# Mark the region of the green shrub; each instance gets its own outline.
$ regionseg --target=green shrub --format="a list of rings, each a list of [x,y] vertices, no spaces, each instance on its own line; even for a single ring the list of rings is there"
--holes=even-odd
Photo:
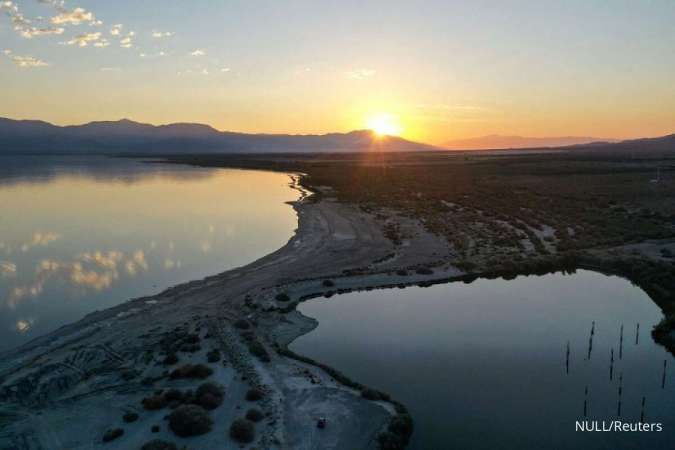
[[[141,448],[141,450],[177,450],[176,445],[170,442],[157,439],[148,442],[144,444]]]
[[[102,438],[103,443],[108,442],[109,442],[120,437],[124,434],[124,430],[120,428],[114,428],[116,429],[107,430],[104,434]]]
[[[145,410],[158,410],[164,408],[166,405],[166,400],[163,395],[154,395],[149,397],[143,398],[141,402]]]
[[[194,436],[204,434],[212,430],[213,421],[209,416],[207,411],[200,406],[196,405],[181,405],[169,414],[169,428],[177,435],[183,437]]]
[[[284,292],[277,294],[275,297],[276,300],[282,302],[286,302],[290,301],[290,297],[287,293]]]
[[[137,413],[133,412],[128,412],[123,415],[123,418],[124,422],[128,423],[135,422],[139,417],[139,415]]]
[[[173,370],[170,375],[170,379],[189,378],[196,378],[203,379],[208,377],[213,374],[213,370],[209,367],[205,365],[201,364],[191,365],[192,364],[187,364]]]
[[[224,388],[219,384],[211,382],[207,382],[200,385],[197,389],[195,393],[194,403],[199,405],[208,410],[211,410],[216,408],[222,404],[224,396]]]
[[[324,280],[323,279],[322,285],[325,287],[334,287],[335,285],[335,284],[332,280],[328,279]]]
[[[263,398],[264,397],[264,393],[260,390],[256,388],[252,388],[247,391],[246,396],[246,400],[249,401],[257,401]]]
[[[244,443],[248,443],[252,442],[255,438],[255,428],[253,423],[246,419],[238,418],[231,424],[229,432],[230,437],[236,441]]]

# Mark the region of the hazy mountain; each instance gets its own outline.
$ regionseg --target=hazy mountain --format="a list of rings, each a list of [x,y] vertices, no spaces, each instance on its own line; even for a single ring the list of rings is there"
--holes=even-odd
[[[567,136],[561,137],[548,137],[538,138],[517,136],[489,135],[480,137],[464,139],[452,140],[445,143],[444,148],[455,150],[473,150],[523,148],[559,147],[584,144],[599,142],[618,142],[617,140],[588,137]]]
[[[173,153],[196,152],[206,153],[229,152],[258,152],[262,153],[283,152],[348,152],[373,150],[382,151],[435,151],[436,147],[395,137],[378,138],[370,130],[314,135],[252,134],[219,131],[207,125],[186,123],[179,123],[157,126],[127,120],[95,122],[73,126],[57,126],[41,121],[0,119],[0,154],[39,153],[85,153],[90,154],[113,153]]]

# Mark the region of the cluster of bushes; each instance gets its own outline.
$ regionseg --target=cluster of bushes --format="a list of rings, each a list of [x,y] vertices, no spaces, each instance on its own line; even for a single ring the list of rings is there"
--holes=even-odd
[[[169,428],[177,435],[183,437],[202,435],[212,430],[213,421],[206,410],[200,406],[192,404],[178,406],[169,416]]]
[[[413,422],[411,417],[406,413],[399,413],[392,418],[386,431],[382,432],[377,436],[379,450],[402,450],[406,448],[413,431]]]
[[[221,385],[211,382],[205,382],[200,385],[194,393],[190,390],[183,392],[177,389],[172,389],[165,391],[159,391],[153,395],[143,398],[141,402],[145,410],[157,410],[162,409],[167,406],[175,408],[181,405],[190,404],[197,405],[205,409],[210,410],[214,409],[221,405],[223,401],[225,393],[224,389]]]
[[[243,418],[238,418],[233,421],[230,427],[229,433],[230,437],[236,441],[243,443],[248,443],[252,442],[255,438],[255,427],[253,422],[247,419]]]
[[[251,331],[245,331],[240,334],[244,341],[250,353],[256,357],[263,362],[270,362],[271,360],[270,356],[267,350],[261,342],[257,339],[255,334]]]
[[[153,440],[148,442],[144,444],[141,448],[141,450],[178,450],[175,444],[170,442],[158,439]]]
[[[186,364],[182,366],[173,370],[170,374],[170,379],[193,378],[204,379],[212,375],[213,371],[210,367],[202,364]]]
[[[221,354],[220,350],[216,349],[211,349],[207,354],[207,360],[209,363],[213,363],[217,362],[221,360]]]

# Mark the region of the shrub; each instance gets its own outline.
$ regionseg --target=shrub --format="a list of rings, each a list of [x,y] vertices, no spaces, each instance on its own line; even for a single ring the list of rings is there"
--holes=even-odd
[[[264,393],[260,390],[256,388],[252,388],[247,391],[246,396],[246,400],[249,401],[257,401],[263,398],[264,397]]]
[[[178,358],[176,354],[174,353],[170,353],[164,358],[163,363],[165,365],[172,365],[177,363],[178,362]]]
[[[253,422],[258,422],[262,420],[264,417],[263,413],[258,409],[254,408],[252,408],[247,411],[245,418]]]
[[[253,340],[248,343],[249,352],[264,362],[268,362],[271,360],[269,354],[265,348],[260,342]]]
[[[141,402],[145,410],[158,410],[164,408],[166,405],[166,401],[163,395],[154,395],[149,397],[144,398]]]
[[[211,368],[205,365],[201,364],[191,365],[192,364],[187,364],[173,370],[170,375],[170,379],[189,378],[196,378],[203,379],[209,377],[214,372]]]
[[[141,450],[177,450],[176,445],[170,442],[164,441],[160,439],[155,439],[144,444],[141,448]]]
[[[286,302],[290,301],[290,298],[288,294],[284,292],[277,294],[275,297],[276,300],[280,302]]]
[[[322,285],[325,287],[334,287],[335,285],[335,284],[332,280],[328,279],[324,280],[323,279]]]
[[[401,276],[407,276],[408,274],[408,272],[407,271],[403,269],[400,269],[396,271],[396,275]]]
[[[224,388],[219,384],[211,382],[206,382],[199,386],[195,393],[194,403],[199,405],[208,410],[211,410],[216,408],[222,404],[224,396]]]
[[[123,418],[124,422],[128,423],[135,422],[139,417],[139,415],[137,413],[133,412],[128,412],[123,415]]]
[[[183,405],[172,411],[169,417],[169,427],[177,436],[186,437],[204,434],[212,430],[213,421],[202,407],[197,405]]]
[[[118,438],[124,434],[124,430],[120,428],[114,428],[116,429],[107,430],[104,434],[102,440],[104,442],[109,442],[113,440]]]
[[[381,433],[377,436],[378,444],[378,448],[381,450],[404,450],[406,445],[401,438],[395,434],[387,431]]]
[[[389,431],[396,434],[403,436],[411,436],[413,429],[413,422],[411,417],[407,414],[399,414],[393,417],[388,427]]]
[[[239,442],[245,443],[249,443],[253,441],[255,437],[255,431],[254,424],[246,419],[238,418],[231,424],[229,432],[230,437],[235,440]]]
[[[173,401],[182,401],[184,397],[183,393],[179,390],[174,388],[173,389],[169,389],[164,395],[165,399],[170,402]]]
[[[386,401],[389,400],[389,396],[382,392],[369,388],[364,388],[361,392],[361,396],[367,400],[378,401],[382,400]]]
[[[416,271],[417,274],[424,275],[430,275],[434,273],[432,269],[426,268],[418,268]]]
[[[153,425],[151,428],[151,432],[154,433],[158,433],[160,430],[160,426],[158,425]]]
[[[221,354],[219,350],[217,349],[213,349],[207,353],[207,360],[209,363],[213,363],[217,362],[221,360]]]
[[[239,329],[246,330],[244,329],[249,329],[251,325],[250,325],[249,321],[248,321],[244,319],[237,319],[239,320],[235,321],[234,326]]]

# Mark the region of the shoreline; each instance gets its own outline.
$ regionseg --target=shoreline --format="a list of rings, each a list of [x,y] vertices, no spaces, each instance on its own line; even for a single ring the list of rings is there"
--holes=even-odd
[[[313,297],[370,289],[432,284],[583,268],[619,275],[644,288],[612,266],[612,260],[600,257],[587,261],[559,258],[543,264],[531,259],[509,271],[470,273],[451,265],[452,254],[445,242],[410,219],[399,218],[402,227],[407,229],[405,245],[394,245],[373,213],[365,212],[354,205],[337,202],[329,189],[310,189],[302,172],[286,171],[302,197],[291,203],[298,217],[298,226],[285,246],[247,265],[170,288],[156,295],[134,299],[106,310],[91,313],[79,321],[2,354],[0,372],[0,445],[10,441],[16,448],[50,448],[71,432],[65,424],[37,432],[35,427],[54,422],[66,413],[73,420],[82,420],[88,431],[76,442],[68,442],[72,448],[79,448],[99,440],[110,422],[121,424],[122,411],[134,410],[142,415],[145,429],[104,445],[108,448],[126,448],[157,437],[202,449],[215,445],[235,448],[237,444],[219,431],[186,441],[165,430],[151,436],[148,423],[161,422],[157,413],[139,408],[141,397],[158,388],[195,388],[198,382],[172,382],[160,360],[166,355],[160,342],[177,329],[198,335],[202,346],[220,349],[227,364],[218,364],[212,378],[226,386],[229,411],[216,410],[218,425],[226,426],[249,405],[240,399],[246,389],[256,388],[266,393],[261,405],[267,418],[264,426],[258,425],[259,437],[256,443],[267,448],[295,448],[308,440],[321,443],[322,448],[377,448],[377,439],[398,416],[408,417],[404,406],[380,392],[371,401],[360,395],[365,387],[327,365],[293,353],[287,348],[291,341],[315,328],[317,322],[296,310],[297,303]],[[181,362],[204,362],[205,348],[180,357]],[[314,422],[318,416],[328,416],[329,426],[318,435]],[[407,442],[412,424],[402,434],[393,436],[400,446]],[[126,381],[128,370],[137,371],[144,361],[143,371]],[[243,331],[235,326],[240,319],[249,322],[249,328]],[[282,292],[289,296],[284,301],[274,298]],[[147,386],[142,383],[147,378],[155,379]],[[322,283],[327,280],[334,284],[328,288]]]

